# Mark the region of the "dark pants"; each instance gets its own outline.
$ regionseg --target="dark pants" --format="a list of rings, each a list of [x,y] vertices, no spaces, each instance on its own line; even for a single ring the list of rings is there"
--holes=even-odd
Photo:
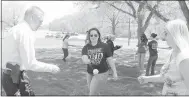
[[[148,64],[146,70],[146,76],[149,76],[149,71],[151,67],[151,75],[154,75],[154,70],[158,56],[159,55],[155,56],[150,56],[148,62]]]
[[[62,48],[64,55],[63,61],[64,60],[65,60],[68,55],[68,49],[66,48]]]
[[[17,95],[26,96],[35,96],[35,95],[32,89],[31,88],[30,84],[29,83],[29,79],[26,74],[26,72],[22,71],[20,71],[19,79],[18,83],[13,83],[12,76],[11,78],[11,73],[7,73],[3,72],[2,77],[2,85],[5,92],[7,96],[19,96]]]

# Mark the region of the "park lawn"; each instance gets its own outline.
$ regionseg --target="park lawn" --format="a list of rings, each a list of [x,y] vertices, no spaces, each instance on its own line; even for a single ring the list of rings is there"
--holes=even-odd
[[[56,74],[47,73],[43,73],[28,71],[28,75],[30,78],[32,87],[36,95],[63,95],[61,96],[68,95],[87,95],[89,91],[88,91],[86,79],[86,65],[83,64],[81,60],[81,47],[70,47],[69,52],[69,56],[66,63],[62,61],[63,54],[61,48],[37,48],[36,51],[36,56],[38,60],[49,63],[55,64],[59,66],[61,70],[60,72]],[[162,88],[163,84],[154,84],[154,86],[150,86],[149,84],[140,85],[136,78],[138,77],[136,66],[137,66],[137,63],[136,58],[134,61],[134,57],[135,51],[133,48],[123,48],[121,49],[116,51],[114,57],[116,60],[116,66],[119,78],[117,81],[109,80],[108,80],[106,88],[102,90],[101,95],[160,95],[161,93]],[[157,62],[156,69],[156,70],[158,74],[162,64],[166,62],[165,61],[167,56],[168,50],[159,50],[159,57]],[[147,64],[148,55],[147,54],[145,64]],[[4,91],[3,94],[4,96]]]

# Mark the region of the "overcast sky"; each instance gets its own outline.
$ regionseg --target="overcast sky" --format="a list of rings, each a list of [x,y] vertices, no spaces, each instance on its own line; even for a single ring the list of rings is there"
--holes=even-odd
[[[5,4],[11,2],[15,2],[20,3],[26,5],[26,8],[33,5],[39,6],[45,13],[44,22],[43,22],[44,24],[48,23],[54,19],[57,18],[59,18],[65,15],[73,14],[79,11],[79,10],[73,3],[76,1],[3,1],[2,5],[3,4]]]

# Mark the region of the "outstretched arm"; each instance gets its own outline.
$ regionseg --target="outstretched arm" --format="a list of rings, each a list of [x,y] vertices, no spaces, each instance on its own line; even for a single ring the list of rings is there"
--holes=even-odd
[[[188,77],[189,72],[188,67],[189,69],[189,58],[186,59],[182,61],[181,62],[179,65],[179,71],[180,71],[182,76],[184,80],[184,83],[188,91],[187,92],[189,95],[189,75]]]
[[[21,58],[21,62],[23,66],[24,65],[28,71],[29,70],[40,72],[54,72],[59,71],[59,67],[55,65],[49,64],[36,60],[35,53],[34,42],[30,36],[29,35],[25,35],[28,33],[24,33],[24,35],[21,35],[19,42],[19,50]]]

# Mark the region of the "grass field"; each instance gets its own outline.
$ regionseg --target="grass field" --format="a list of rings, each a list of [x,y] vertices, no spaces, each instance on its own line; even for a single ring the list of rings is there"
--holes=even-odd
[[[37,95],[87,95],[89,91],[88,92],[85,75],[86,73],[86,65],[83,64],[81,60],[81,50],[84,43],[83,39],[72,39],[70,40],[70,44],[74,44],[79,46],[75,47],[70,47],[69,50],[69,56],[66,63],[62,61],[63,53],[62,55],[61,44],[61,39],[37,39],[35,46],[36,46],[36,55],[37,59],[41,61],[58,65],[61,69],[61,70],[62,71],[57,74],[45,73],[41,73],[29,71],[28,75],[30,78],[32,87]],[[136,65],[137,67],[137,61],[134,57],[136,44],[136,40],[132,40],[130,46],[127,45],[127,40],[125,39],[120,39],[115,41],[115,44],[124,45],[122,46],[124,47],[119,50],[115,51],[116,66],[118,73],[119,79],[117,80],[118,81],[108,80],[106,89],[102,90],[101,95],[160,95],[161,93],[162,88],[162,84],[154,84],[154,86],[150,86],[149,84],[140,85],[136,78],[138,77],[137,72]],[[169,50],[159,50],[159,57],[157,61],[156,70],[158,74],[160,72],[159,71],[163,63],[165,63],[167,57],[168,51]],[[159,42],[160,46],[165,46],[167,45],[163,42]],[[146,60],[147,62],[148,57],[148,53],[147,52]],[[147,64],[146,61],[145,64]]]

